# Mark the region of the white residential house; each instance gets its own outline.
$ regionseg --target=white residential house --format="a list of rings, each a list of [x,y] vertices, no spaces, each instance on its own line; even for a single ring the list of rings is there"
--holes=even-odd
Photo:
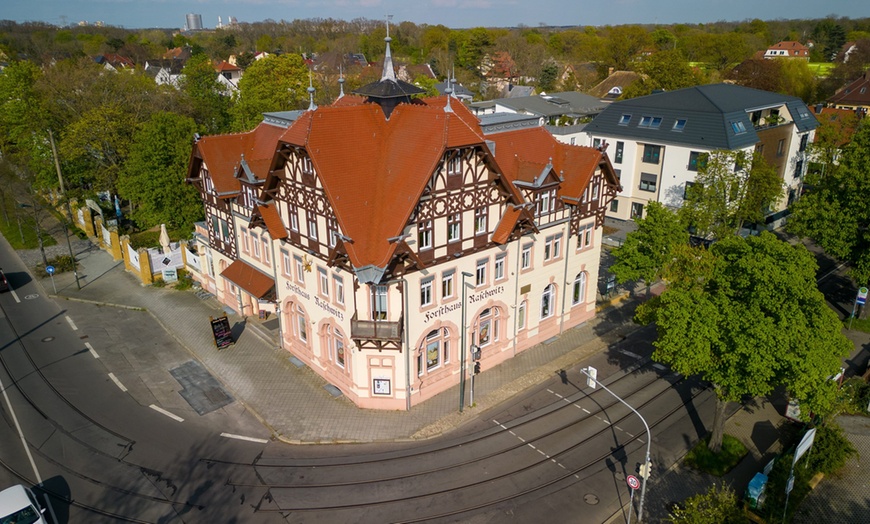
[[[625,220],[641,217],[648,202],[657,201],[674,208],[681,207],[688,186],[693,183],[703,156],[717,150],[761,152],[767,162],[778,170],[785,187],[783,199],[768,213],[765,226],[772,228],[781,226],[787,214],[787,206],[799,196],[806,167],[806,145],[812,141],[818,122],[800,98],[729,84],[711,84],[614,102],[584,128],[587,144],[597,148],[606,148],[622,186],[617,198],[610,202],[607,216]]]

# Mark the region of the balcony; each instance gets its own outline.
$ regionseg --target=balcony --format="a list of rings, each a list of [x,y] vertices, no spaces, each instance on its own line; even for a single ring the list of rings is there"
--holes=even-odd
[[[360,348],[372,348],[381,350],[387,348],[397,349],[401,350],[402,340],[402,317],[397,322],[377,320],[359,320],[356,312],[351,319],[351,337]]]

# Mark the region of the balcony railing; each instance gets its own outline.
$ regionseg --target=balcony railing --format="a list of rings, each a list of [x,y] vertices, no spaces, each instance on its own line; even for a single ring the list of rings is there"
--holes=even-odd
[[[402,339],[402,323],[401,318],[398,322],[377,320],[359,320],[355,313],[351,320],[351,339],[358,339],[376,341],[386,341],[400,343]]]

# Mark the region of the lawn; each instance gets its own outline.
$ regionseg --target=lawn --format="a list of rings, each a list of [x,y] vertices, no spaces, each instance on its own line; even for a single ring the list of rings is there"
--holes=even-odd
[[[0,231],[14,249],[35,249],[39,247],[36,222],[30,208],[19,208],[8,198],[3,204],[6,209],[0,208]],[[56,245],[56,241],[43,229],[44,225],[40,224],[40,229],[44,246]],[[48,210],[41,210],[40,219],[43,223],[48,216]]]

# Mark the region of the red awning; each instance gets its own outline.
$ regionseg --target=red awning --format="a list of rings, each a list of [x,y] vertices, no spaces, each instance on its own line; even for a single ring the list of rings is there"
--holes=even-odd
[[[220,274],[253,296],[258,299],[262,298],[275,288],[275,281],[270,277],[252,266],[240,260],[235,260]]]

